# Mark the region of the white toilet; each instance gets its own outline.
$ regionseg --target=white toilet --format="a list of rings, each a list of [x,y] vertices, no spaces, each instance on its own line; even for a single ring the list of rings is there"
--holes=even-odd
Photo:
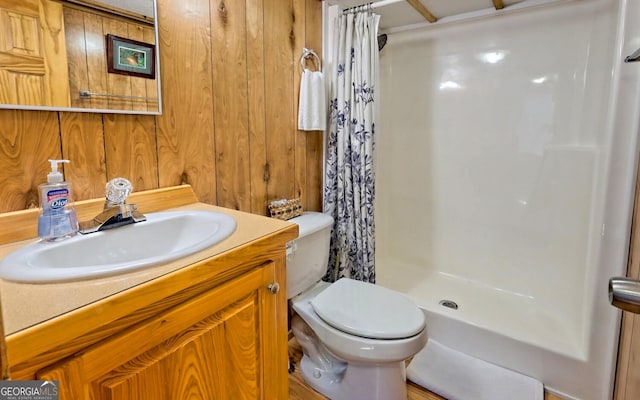
[[[299,237],[287,245],[287,294],[295,314],[291,323],[293,332],[304,353],[299,367],[307,384],[332,400],[407,400],[405,360],[413,356],[424,347],[427,341],[427,335],[424,314],[413,302],[400,293],[375,285],[345,278],[332,284],[321,281],[328,263],[330,236],[333,220],[330,216],[316,212],[307,212],[288,221],[299,224]]]

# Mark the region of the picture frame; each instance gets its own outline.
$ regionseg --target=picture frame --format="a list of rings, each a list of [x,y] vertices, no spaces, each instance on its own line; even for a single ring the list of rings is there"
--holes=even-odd
[[[155,79],[155,45],[117,36],[110,34],[106,34],[107,68],[109,73],[140,77],[150,79]]]

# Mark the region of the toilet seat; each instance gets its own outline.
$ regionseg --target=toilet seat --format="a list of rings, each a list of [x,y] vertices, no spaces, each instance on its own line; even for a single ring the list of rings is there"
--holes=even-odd
[[[330,285],[314,297],[311,304],[316,314],[326,323],[336,329],[357,336],[374,339],[399,339],[411,337],[423,331],[425,327],[425,318],[423,312],[410,300],[398,292],[376,285],[350,279],[343,278]]]

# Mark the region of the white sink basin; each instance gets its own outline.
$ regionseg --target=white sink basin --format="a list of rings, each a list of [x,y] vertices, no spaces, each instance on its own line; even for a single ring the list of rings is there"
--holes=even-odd
[[[0,261],[0,278],[12,281],[39,283],[81,280],[120,274],[168,262],[203,250],[223,240],[232,234],[236,227],[236,222],[232,217],[223,213],[208,211],[195,210],[191,211],[171,211],[146,214],[146,221],[86,235],[79,234],[71,238],[57,242],[38,241],[25,246],[9,254]]]

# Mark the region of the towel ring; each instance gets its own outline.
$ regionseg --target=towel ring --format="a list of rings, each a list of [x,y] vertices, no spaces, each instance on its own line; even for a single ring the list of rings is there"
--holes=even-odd
[[[317,70],[320,71],[321,69],[321,61],[319,57],[315,52],[315,51],[311,49],[305,48],[303,49],[303,53],[300,60],[300,63],[304,71],[305,65],[305,60],[311,58],[316,64]]]

